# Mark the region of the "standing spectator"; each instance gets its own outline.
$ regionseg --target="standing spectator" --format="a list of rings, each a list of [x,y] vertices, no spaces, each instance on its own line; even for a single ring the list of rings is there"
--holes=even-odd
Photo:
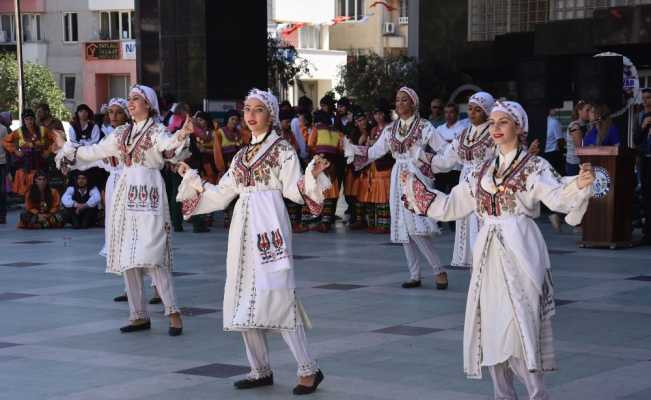
[[[7,200],[7,193],[6,180],[8,172],[7,163],[7,159],[6,152],[3,146],[0,146],[0,224],[6,224]],[[0,113],[0,144],[8,134],[8,130],[6,126],[6,122],[4,119],[3,113]]]
[[[543,156],[552,166],[556,171],[562,174],[563,168],[561,147],[564,137],[561,125],[557,118],[554,115],[556,110],[549,110],[549,113],[547,117],[547,129],[545,146],[545,150]]]
[[[183,232],[183,219],[181,211],[181,203],[176,201],[176,196],[181,179],[176,172],[174,164],[166,162],[161,172],[165,184],[166,194],[168,201],[172,225],[175,232]],[[188,105],[184,103],[176,103],[170,110],[173,114],[169,120],[168,129],[171,134],[181,129],[189,115],[190,110]]]
[[[51,131],[58,130],[64,131],[64,127],[61,121],[51,115],[51,111],[49,105],[46,103],[38,103],[35,109],[36,119],[37,125],[44,127]]]
[[[92,145],[98,143],[101,135],[99,126],[96,125],[92,119],[94,118],[94,113],[87,104],[80,104],[77,108],[71,125],[68,131],[68,137],[70,142],[83,145]]]
[[[304,126],[301,122],[300,115],[308,114],[311,116],[313,109],[313,103],[311,99],[306,96],[301,96],[298,101],[297,114],[291,121],[291,129],[295,137],[296,142],[299,147],[299,156],[303,162],[305,164],[309,156],[306,144],[306,139],[303,134],[303,128]]]
[[[444,109],[444,123],[440,125],[436,128],[436,134],[442,139],[449,144],[459,137],[467,126],[466,120],[459,120],[459,109],[457,104],[453,103],[447,103]],[[462,168],[461,164],[458,164],[448,172],[435,174],[435,187],[439,190],[445,193],[450,193],[450,191],[459,181],[460,173]],[[455,222],[449,222],[449,226],[451,230],[455,230]],[[438,149],[431,149],[437,152],[444,150],[440,148]]]
[[[583,146],[608,146],[619,145],[620,141],[619,129],[612,123],[612,119],[610,115],[610,110],[608,106],[604,104],[592,104],[590,111],[590,122],[593,126],[584,137]]]
[[[218,129],[215,136],[214,150],[213,155],[216,167],[218,171],[218,176],[221,177],[229,169],[231,162],[236,154],[244,145],[249,143],[250,137],[240,128],[240,113],[232,108],[226,113],[225,120],[226,122],[223,128]],[[224,227],[229,228],[235,200],[224,210]]]
[[[434,127],[437,128],[445,123],[446,121],[443,114],[443,101],[439,98],[433,98],[430,103],[430,115],[429,120]]]
[[[314,125],[309,137],[308,144],[312,156],[320,155],[329,161],[330,165],[325,171],[332,184],[330,188],[324,193],[325,198],[323,208],[321,215],[321,223],[315,230],[322,233],[326,233],[330,231],[335,219],[336,204],[339,197],[341,183],[336,172],[335,163],[341,157],[343,142],[343,134],[335,129],[331,124],[331,117],[324,111],[318,111],[314,113]]]
[[[555,171],[562,175],[563,173],[562,153],[560,149],[561,142],[563,138],[562,130],[560,122],[554,117],[554,110],[550,109],[547,118],[547,130],[546,135],[545,150],[542,157],[549,162]],[[551,212],[545,208],[549,212],[549,219],[554,229],[558,232],[560,231],[562,222],[559,213]]]
[[[643,238],[642,240],[644,244],[651,244],[651,89],[644,89],[642,93],[643,105],[644,109],[640,112],[638,120],[639,125],[635,137],[635,143],[639,150],[640,158],[639,170],[642,189],[642,208],[644,212],[645,219],[643,227]]]
[[[96,225],[98,213],[98,208],[101,198],[99,190],[94,185],[89,190],[88,177],[84,171],[80,171],[76,173],[74,185],[68,187],[61,199],[64,207],[64,212],[66,221],[71,223],[74,229],[87,229]]]
[[[34,182],[29,186],[25,196],[25,211],[21,213],[18,228],[25,229],[41,229],[62,228],[64,219],[60,209],[60,195],[56,190],[50,187],[47,175],[42,171],[37,171],[34,175]]]
[[[94,122],[95,115],[92,109],[87,104],[80,104],[77,108],[72,122],[68,131],[68,137],[71,142],[85,146],[99,143],[102,137],[100,126]],[[92,167],[87,170],[87,175],[91,181],[95,182],[99,186],[101,190],[104,190],[106,182],[108,178],[108,173],[101,168],[97,167]],[[68,176],[68,181],[72,181],[75,176]]]
[[[43,170],[47,165],[47,160],[51,153],[51,147],[55,140],[55,134],[46,128],[37,126],[34,112],[30,109],[24,109],[22,117],[22,124],[20,128],[5,137],[3,141],[3,145],[5,150],[14,156],[14,166],[17,168],[12,187],[12,191],[17,194],[24,195],[33,181],[34,176],[37,170]]]
[[[569,124],[566,137],[566,152],[565,175],[569,176],[578,175],[580,160],[576,153],[576,148],[581,147],[584,137],[587,132],[589,124],[591,105],[581,100],[575,106],[572,116],[572,122]]]
[[[279,112],[289,112],[289,113],[293,112],[293,108],[291,104],[288,100],[285,100],[281,102],[279,106]]]

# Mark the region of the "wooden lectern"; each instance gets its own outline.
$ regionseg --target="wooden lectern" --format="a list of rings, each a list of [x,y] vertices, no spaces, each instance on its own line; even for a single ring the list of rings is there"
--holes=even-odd
[[[611,249],[634,246],[636,242],[632,240],[632,207],[635,184],[634,170],[635,154],[633,150],[616,146],[596,146],[590,147],[577,148],[576,152],[582,163],[590,162],[596,171],[595,194],[590,200],[589,206],[582,222],[583,230],[583,238],[579,243],[579,247],[607,247]]]

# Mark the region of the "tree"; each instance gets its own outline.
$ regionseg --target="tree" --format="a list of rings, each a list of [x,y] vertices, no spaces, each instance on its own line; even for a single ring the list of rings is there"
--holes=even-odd
[[[45,66],[28,62],[24,64],[24,96],[27,107],[32,107],[35,103],[45,102],[49,104],[52,114],[59,119],[66,120],[70,119],[70,113],[63,102],[65,98],[64,94],[57,84],[54,76],[50,70]],[[18,100],[17,87],[18,67],[15,53],[0,54],[0,110],[11,110],[13,116],[18,116]]]
[[[268,36],[267,41],[268,87],[277,95],[281,95],[281,89],[284,93],[290,85],[297,83],[300,89],[303,90],[303,86],[297,78],[300,75],[310,75],[310,65],[308,61],[298,55],[298,52],[294,46],[281,40]]]
[[[340,68],[339,84],[335,89],[339,95],[345,95],[354,99],[355,103],[368,110],[373,108],[380,98],[391,101],[400,87],[405,86],[415,87],[418,76],[418,63],[412,58],[404,56],[395,56],[381,57],[374,53],[356,57]]]

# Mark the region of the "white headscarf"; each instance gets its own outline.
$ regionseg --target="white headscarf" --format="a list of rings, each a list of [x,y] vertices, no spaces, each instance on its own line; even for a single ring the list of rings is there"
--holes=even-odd
[[[472,103],[478,106],[484,111],[487,116],[489,116],[495,103],[494,97],[488,92],[481,91],[472,95],[469,100],[469,104]]]
[[[516,102],[512,101],[501,101],[497,100],[491,112],[491,113],[502,112],[508,115],[516,124],[522,128],[524,134],[528,133],[529,126],[528,125],[528,117],[526,112],[520,104]]]
[[[120,98],[111,98],[108,103],[107,108],[107,109],[113,106],[119,106],[127,116],[129,116],[128,107],[128,103],[126,99]]]
[[[417,93],[412,89],[406,86],[402,86],[398,91],[398,93],[403,92],[408,95],[414,105],[414,107],[416,111],[416,113],[418,113],[419,107],[419,97]]]
[[[279,108],[278,101],[275,95],[269,91],[264,91],[253,87],[249,93],[245,101],[251,99],[256,99],[263,103],[269,112],[272,123],[272,127],[277,127],[280,125],[279,114]]]
[[[135,84],[137,85],[133,85],[129,92],[129,96],[136,94],[144,98],[156,115],[160,115],[158,100],[156,93],[152,88],[144,85]]]

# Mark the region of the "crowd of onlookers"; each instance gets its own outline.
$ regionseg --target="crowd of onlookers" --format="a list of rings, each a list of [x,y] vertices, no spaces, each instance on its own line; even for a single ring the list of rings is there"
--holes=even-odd
[[[365,229],[372,233],[388,233],[390,224],[389,201],[390,172],[394,161],[390,154],[358,172],[346,165],[343,154],[343,137],[358,145],[373,145],[379,138],[384,128],[393,120],[390,102],[382,99],[371,109],[363,109],[345,97],[338,99],[326,94],[316,107],[308,97],[300,97],[296,107],[284,100],[280,105],[280,134],[294,146],[305,166],[315,153],[326,157],[331,163],[328,174],[334,184],[328,192],[322,216],[316,218],[297,204],[287,203],[293,230],[298,233],[310,230],[329,232],[336,218],[335,212],[339,198],[343,197],[347,206],[347,222],[351,229]],[[62,122],[52,116],[48,105],[43,103],[24,111],[20,118],[20,127],[11,131],[11,115],[7,111],[0,114],[0,223],[6,223],[7,193],[24,197],[25,210],[20,219],[19,228],[47,228],[62,227],[68,224],[75,228],[85,228],[103,224],[104,187],[109,173],[99,168],[71,172],[65,175],[54,167],[52,147],[56,130],[65,130]],[[194,121],[195,133],[191,136],[190,157],[186,161],[209,182],[216,184],[228,168],[236,152],[250,141],[250,132],[241,118],[241,111],[231,110],[219,119],[201,110],[194,112],[186,103],[176,103],[169,97],[160,100],[162,121],[172,133],[181,128],[189,115]],[[538,151],[563,175],[577,174],[580,161],[575,149],[583,146],[602,145],[616,145],[625,140],[613,122],[607,106],[579,101],[575,105],[570,122],[565,129],[550,109],[545,146]],[[643,93],[643,105],[636,121],[635,142],[640,151],[636,170],[639,178],[640,210],[638,224],[644,228],[645,236],[650,234],[649,218],[643,223],[643,216],[651,214],[651,138],[651,90],[645,89]],[[66,132],[68,140],[84,145],[99,143],[111,130],[108,113],[103,109],[97,114],[86,104],[78,106]],[[460,112],[458,105],[435,98],[430,103],[429,120],[444,141],[451,142],[470,124]],[[179,203],[174,201],[180,179],[171,163],[161,171],[167,188],[174,231],[183,231],[183,221]],[[459,181],[459,169],[435,176],[438,189],[447,192]],[[206,232],[213,223],[213,215],[192,218],[193,231]],[[232,207],[224,214],[224,225],[229,226]],[[560,219],[553,214],[549,217],[556,228],[560,227]]]

